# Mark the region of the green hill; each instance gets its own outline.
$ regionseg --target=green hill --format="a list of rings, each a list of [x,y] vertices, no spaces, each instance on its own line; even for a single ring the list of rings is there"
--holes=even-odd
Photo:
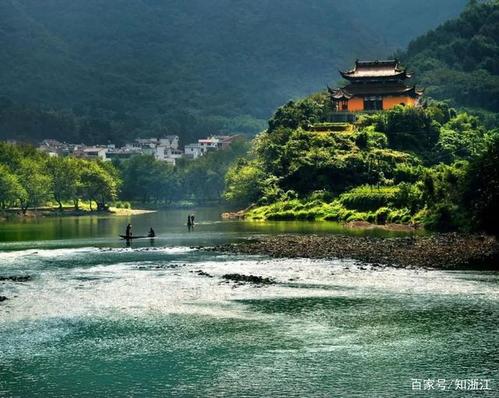
[[[397,107],[380,113],[359,116],[355,124],[329,123],[330,101],[328,93],[319,93],[300,101],[291,102],[279,109],[269,123],[269,129],[256,137],[249,155],[233,164],[226,176],[226,199],[242,207],[252,204],[257,205],[245,214],[249,219],[292,220],[364,221],[380,224],[391,223],[422,224],[435,229],[479,228],[497,233],[497,204],[499,200],[498,162],[499,152],[499,129],[487,130],[476,116],[457,112],[444,103],[433,102],[425,107]]]
[[[482,2],[474,1],[469,3],[464,12],[457,18],[447,22],[410,43],[406,52],[399,55],[416,73],[416,78],[421,85],[426,88],[426,94],[437,99],[450,100],[453,106],[463,106],[473,108],[479,108],[492,112],[499,112],[499,0]]]
[[[499,63],[499,0],[481,2],[471,1],[459,18],[448,22],[411,43],[402,57],[418,74],[419,83],[427,87],[426,102],[420,107],[397,107],[380,113],[359,115],[355,124],[331,123],[331,101],[327,93],[322,92],[280,107],[269,121],[269,128],[257,136],[247,157],[234,164],[226,176],[226,198],[245,207],[252,203],[258,205],[246,214],[248,218],[280,220],[298,219],[347,221],[365,221],[381,224],[388,222],[422,224],[435,229],[481,229],[497,233],[499,193],[498,171],[499,143],[498,115],[499,109]],[[441,102],[434,101],[430,96],[445,100]],[[452,105],[461,107],[457,111]]]
[[[323,0],[209,0],[46,0],[3,0],[0,4],[0,97],[0,138],[36,139],[49,137],[79,139],[89,142],[116,140],[139,134],[178,133],[187,141],[216,130],[252,132],[260,130],[273,109],[286,100],[308,94],[337,79],[337,69],[349,66],[355,58],[381,58],[406,45],[410,40],[460,12],[466,0],[424,0],[408,4],[397,0],[338,2]]]

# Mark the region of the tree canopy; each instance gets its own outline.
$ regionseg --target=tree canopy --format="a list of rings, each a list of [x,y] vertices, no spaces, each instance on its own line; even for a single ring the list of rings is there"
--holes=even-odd
[[[471,108],[478,108],[495,113],[499,112],[499,33],[499,0],[493,0],[488,1],[470,1],[464,11],[458,18],[450,20],[437,28],[421,36],[410,43],[406,52],[397,55],[415,72],[416,81],[426,88],[426,94],[436,99],[449,100],[453,106],[465,106]]]
[[[359,220],[382,223],[389,222],[423,223],[432,229],[484,229],[495,232],[490,214],[496,212],[499,184],[495,175],[497,167],[497,130],[488,130],[476,116],[450,108],[447,103],[433,101],[423,107],[398,107],[374,114],[361,115],[354,124],[329,122],[329,100],[327,94],[320,93],[299,101],[291,102],[277,110],[269,123],[269,129],[257,136],[248,155],[234,164],[226,175],[226,199],[244,206],[254,203],[260,206],[247,213],[254,218],[281,219],[320,219],[350,221]]]

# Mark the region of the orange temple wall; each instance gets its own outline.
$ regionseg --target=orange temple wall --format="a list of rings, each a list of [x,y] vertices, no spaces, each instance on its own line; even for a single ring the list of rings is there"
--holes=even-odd
[[[388,96],[383,98],[383,109],[388,109],[392,108],[397,105],[402,104],[413,106],[416,104],[416,100],[414,98],[403,96],[405,97],[397,96]],[[348,102],[348,111],[352,112],[359,111],[364,111],[364,103],[363,98],[353,97]]]

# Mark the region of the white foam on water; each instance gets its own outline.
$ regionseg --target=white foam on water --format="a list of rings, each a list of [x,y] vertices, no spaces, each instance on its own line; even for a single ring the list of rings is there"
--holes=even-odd
[[[180,254],[196,250],[186,247],[167,248],[109,249],[89,248],[23,251],[17,258],[22,266],[24,257],[53,258],[60,256],[84,256],[98,252],[143,253],[143,260],[125,262],[121,256],[116,263],[66,268],[47,268],[35,273],[33,280],[25,283],[9,283],[8,295],[10,299],[2,304],[2,314],[0,325],[15,321],[85,316],[110,317],[126,314],[137,316],[149,314],[199,314],[220,317],[268,317],[268,315],[251,312],[239,301],[291,297],[363,297],[405,295],[450,295],[471,296],[482,295],[490,299],[497,298],[498,290],[496,284],[461,278],[463,273],[384,268],[378,270],[367,265],[359,266],[351,260],[269,259],[232,257],[200,252],[194,263],[181,264],[182,260],[170,263],[166,257],[164,261],[146,259],[148,253]],[[246,275],[256,275],[275,280],[277,284],[265,285],[239,284],[224,280],[222,275],[235,273]],[[197,274],[197,269],[210,274],[212,278]]]
[[[356,295],[373,293],[382,294],[391,294],[395,293],[406,294],[435,294],[442,295],[449,294],[470,295],[483,294],[495,298],[499,292],[497,284],[485,284],[480,280],[462,278],[467,272],[454,272],[434,270],[414,269],[399,269],[388,267],[374,267],[351,260],[276,259],[263,260],[209,261],[197,263],[196,267],[210,274],[220,277],[224,274],[235,273],[247,275],[251,274],[271,278],[278,282],[312,288],[306,292],[314,292],[313,285],[319,285],[339,288],[333,293],[351,295],[354,290]],[[499,279],[496,275],[491,274],[491,278]]]
[[[198,249],[191,247],[165,247],[159,248],[151,247],[153,248],[149,248],[133,249],[140,252],[142,251],[159,252],[171,254],[180,254],[192,252],[197,251]]]
[[[98,248],[87,247],[85,248],[74,248],[52,249],[30,249],[14,251],[4,252],[0,252],[0,261],[16,260],[24,258],[33,258],[37,257],[42,258],[54,258],[63,256],[67,256],[77,254],[85,254],[99,251]]]
[[[41,249],[32,249],[4,252],[0,252],[0,265],[8,265],[14,263],[18,264],[21,260],[34,261],[40,259],[44,260],[53,259],[77,258],[91,254],[106,254],[141,253],[161,253],[174,255],[192,252],[198,250],[190,247],[173,247],[129,248],[110,248],[88,247],[80,248]]]

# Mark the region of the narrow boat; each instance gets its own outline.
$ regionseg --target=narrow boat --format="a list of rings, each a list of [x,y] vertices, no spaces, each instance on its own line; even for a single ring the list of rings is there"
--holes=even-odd
[[[156,237],[144,236],[128,236],[128,237],[125,235],[119,235],[121,239],[127,240],[142,239],[152,239]]]

